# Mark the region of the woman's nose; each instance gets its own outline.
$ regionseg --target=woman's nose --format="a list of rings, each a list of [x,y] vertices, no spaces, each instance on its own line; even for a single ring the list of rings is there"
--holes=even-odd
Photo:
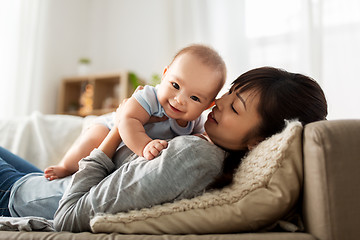
[[[215,103],[216,107],[220,110],[222,109],[222,100],[221,99],[223,98],[218,98],[220,99],[215,99]]]
[[[224,94],[219,98],[215,100],[215,105],[219,108],[217,109],[222,110],[223,106],[227,104],[230,100],[229,95],[226,93]]]

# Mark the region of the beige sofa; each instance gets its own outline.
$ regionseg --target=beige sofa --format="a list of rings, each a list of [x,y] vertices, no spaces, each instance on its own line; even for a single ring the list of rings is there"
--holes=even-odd
[[[297,154],[302,155],[304,175],[303,191],[297,206],[302,209],[302,217],[305,228],[305,232],[264,232],[217,234],[164,235],[122,234],[115,233],[107,234],[55,232],[20,232],[0,231],[0,239],[116,239],[238,239],[321,239],[325,240],[344,239],[359,239],[360,233],[360,149],[360,120],[333,120],[313,123],[306,126],[303,132],[302,147],[303,151]]]

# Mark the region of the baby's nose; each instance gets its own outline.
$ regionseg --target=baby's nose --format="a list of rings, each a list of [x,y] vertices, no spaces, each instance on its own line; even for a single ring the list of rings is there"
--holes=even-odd
[[[184,105],[185,100],[183,96],[181,95],[183,94],[179,94],[174,97],[174,98],[178,103],[182,105],[183,103]]]

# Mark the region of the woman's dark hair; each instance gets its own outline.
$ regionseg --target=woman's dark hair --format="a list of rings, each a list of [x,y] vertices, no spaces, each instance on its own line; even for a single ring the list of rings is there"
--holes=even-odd
[[[282,130],[285,125],[285,120],[297,119],[304,125],[314,121],[325,120],[327,115],[327,104],[325,96],[319,84],[310,77],[297,73],[291,73],[280,69],[269,67],[263,67],[248,71],[236,79],[233,83],[234,90],[240,92],[245,92],[249,90],[254,90],[260,95],[259,99],[258,112],[262,120],[258,130],[257,135],[261,137],[266,138]]]
[[[262,67],[248,71],[237,78],[232,84],[233,91],[243,92],[252,91],[259,96],[258,112],[260,116],[261,121],[255,132],[251,133],[251,136],[265,139],[281,131],[285,126],[285,120],[297,119],[304,125],[312,122],[326,119],[327,113],[327,102],[324,94],[319,84],[310,77],[297,73],[292,73],[281,69],[270,67]],[[232,179],[234,171],[247,151],[231,151],[224,162],[223,171],[223,175],[210,186],[213,188],[220,188],[230,183]]]

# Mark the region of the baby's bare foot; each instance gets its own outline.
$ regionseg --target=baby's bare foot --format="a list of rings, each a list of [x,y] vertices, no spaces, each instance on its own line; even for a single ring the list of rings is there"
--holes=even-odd
[[[62,166],[57,165],[55,166],[51,166],[47,168],[44,170],[44,174],[45,178],[46,178],[51,181],[52,180],[65,177],[71,175],[71,172],[69,170]]]

